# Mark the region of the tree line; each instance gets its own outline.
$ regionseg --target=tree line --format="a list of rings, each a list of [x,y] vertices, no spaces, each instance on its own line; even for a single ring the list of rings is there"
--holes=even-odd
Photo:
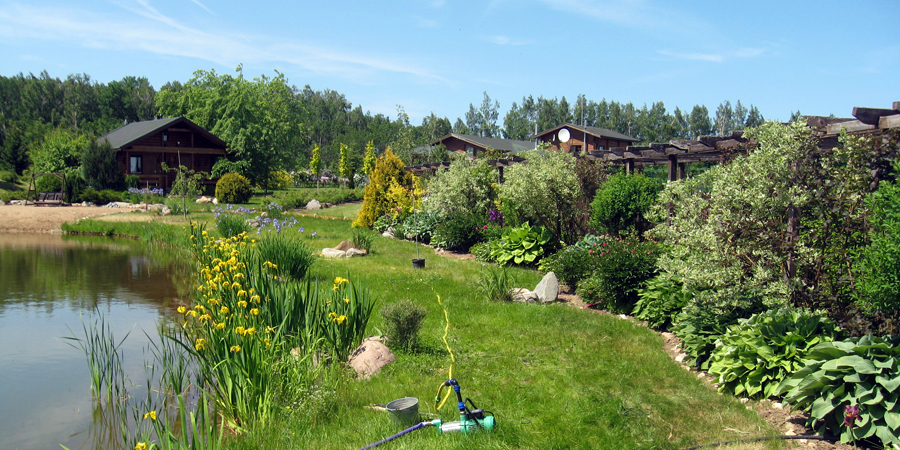
[[[689,114],[678,108],[669,113],[662,102],[641,106],[602,99],[599,103],[579,95],[573,105],[564,97],[549,99],[529,95],[512,104],[500,125],[500,101],[492,100],[485,91],[480,107],[471,104],[468,112],[454,121],[431,113],[414,126],[400,104],[395,118],[382,114],[372,114],[334,90],[314,90],[308,85],[301,88],[291,84],[283,74],[247,78],[239,66],[232,75],[199,69],[188,82],[171,81],[156,90],[146,78],[130,76],[107,83],[96,82],[88,74],[73,74],[63,79],[52,77],[45,71],[38,74],[0,76],[0,171],[51,172],[78,165],[86,148],[100,136],[130,122],[183,115],[226,142],[233,157],[217,166],[219,174],[229,171],[240,172],[262,187],[275,170],[298,171],[307,169],[314,148],[319,147],[322,167],[335,175],[348,167],[352,173],[360,172],[366,146],[370,141],[379,155],[388,147],[407,164],[446,159],[446,153],[413,151],[451,132],[528,141],[534,133],[566,122],[610,129],[636,138],[645,143],[723,133],[763,123],[763,117],[756,107],[724,101],[711,116],[706,106],[696,105]]]

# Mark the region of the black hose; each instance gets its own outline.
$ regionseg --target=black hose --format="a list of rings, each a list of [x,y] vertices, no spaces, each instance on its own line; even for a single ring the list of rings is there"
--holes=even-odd
[[[818,440],[834,442],[839,440],[839,437],[830,436],[808,435],[784,435],[780,436],[776,436],[752,438],[728,441],[709,444],[686,448],[680,450],[695,450],[703,448],[709,448],[736,443],[745,443],[779,439],[788,440],[798,440],[803,439]]]
[[[413,431],[425,427],[431,424],[428,422],[421,422],[396,434],[369,445],[358,450],[365,450],[373,448],[381,445],[392,440],[404,435]]]

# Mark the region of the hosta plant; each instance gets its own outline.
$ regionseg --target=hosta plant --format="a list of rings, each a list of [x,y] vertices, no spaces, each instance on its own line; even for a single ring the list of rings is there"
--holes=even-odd
[[[738,395],[767,398],[773,396],[780,382],[789,375],[803,367],[802,358],[806,356],[813,347],[822,342],[830,342],[841,337],[839,328],[821,312],[813,312],[803,309],[785,307],[756,314],[748,319],[739,319],[737,324],[730,326],[722,337],[716,341],[716,348],[710,358],[709,373],[718,376],[720,391]]]
[[[552,236],[546,228],[539,226],[531,226],[527,222],[521,226],[509,228],[500,239],[491,242],[491,257],[501,265],[505,265],[511,262],[517,265],[532,265],[538,262],[544,254],[545,247],[549,246]]]
[[[839,434],[843,442],[876,437],[886,446],[900,444],[900,366],[900,337],[884,338],[867,335],[860,338],[852,338],[841,341],[823,342],[812,349],[804,360],[805,366],[784,380],[777,389],[776,394],[785,394],[785,401],[809,413],[809,425],[821,433]],[[845,406],[859,406],[859,417],[853,428],[844,426]]]
[[[650,326],[656,329],[668,329],[675,317],[693,298],[694,292],[686,288],[682,282],[676,277],[666,273],[662,273],[646,281],[646,286],[638,291],[638,300],[632,313],[637,319],[647,321]]]

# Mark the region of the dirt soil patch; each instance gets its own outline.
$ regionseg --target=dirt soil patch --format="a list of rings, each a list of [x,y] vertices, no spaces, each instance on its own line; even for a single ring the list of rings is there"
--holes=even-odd
[[[75,222],[81,219],[122,213],[131,210],[91,206],[63,206],[5,205],[0,207],[0,233],[61,233],[61,227],[63,223]]]

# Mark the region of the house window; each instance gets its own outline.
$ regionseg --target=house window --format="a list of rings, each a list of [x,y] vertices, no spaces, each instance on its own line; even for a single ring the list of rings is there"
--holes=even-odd
[[[466,145],[466,151],[467,155],[471,157],[474,156],[474,147],[471,145]]]
[[[142,156],[130,156],[129,173],[138,174],[142,173]]]
[[[579,145],[571,145],[570,148],[570,152],[573,154],[580,154],[581,150],[582,147]]]

